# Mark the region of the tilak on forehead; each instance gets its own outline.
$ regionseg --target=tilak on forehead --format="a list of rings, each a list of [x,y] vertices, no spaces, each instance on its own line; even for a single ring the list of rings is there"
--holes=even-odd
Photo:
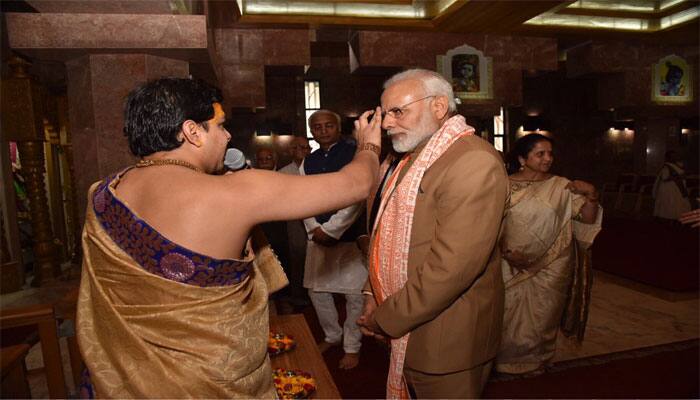
[[[214,109],[214,115],[212,119],[210,120],[213,120],[225,118],[225,113],[223,109],[221,104],[217,102],[213,102],[212,105]]]

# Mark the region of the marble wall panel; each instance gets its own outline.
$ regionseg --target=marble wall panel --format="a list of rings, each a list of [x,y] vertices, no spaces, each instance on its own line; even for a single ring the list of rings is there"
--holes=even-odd
[[[100,179],[98,164],[98,147],[92,96],[92,75],[90,69],[89,55],[66,62],[68,110],[71,130],[71,138],[73,146],[73,154],[77,202],[77,208],[82,222],[87,201],[87,191],[92,183]]]
[[[92,77],[92,91],[91,95],[95,118],[96,133],[98,137],[98,165],[100,176],[105,176],[134,163],[136,159],[129,151],[128,144],[123,132],[123,113],[125,100],[129,92],[139,85],[146,81],[146,56],[142,54],[128,54],[122,55],[106,54],[90,55],[90,66]]]
[[[13,49],[101,49],[105,48],[118,49],[164,49],[207,49],[206,19],[204,15],[137,15],[115,14],[53,14],[31,13],[7,13],[6,17],[9,43]]]
[[[304,29],[295,30],[289,29],[267,29],[263,31],[263,40],[265,52],[265,65],[309,65],[311,57],[310,52],[310,34],[308,30]]]
[[[87,1],[63,0],[25,0],[29,5],[40,13],[98,13],[109,14],[113,13],[120,14],[171,14],[173,11],[169,1],[161,0],[137,0]]]
[[[523,91],[522,84],[522,71],[519,69],[507,69],[496,64],[494,67],[494,76],[493,81],[494,98],[493,103],[505,106],[518,106],[522,104],[522,95]]]
[[[188,62],[169,59],[142,54],[94,54],[67,61],[69,116],[71,123],[78,205],[81,212],[85,209],[87,191],[92,183],[135,162],[136,158],[130,152],[127,140],[123,133],[123,112],[126,97],[131,90],[148,80],[164,76],[173,76],[186,77],[188,73]]]
[[[214,41],[219,62],[224,64],[257,63],[261,63],[264,58],[264,51],[263,34],[258,30],[226,29],[216,29],[214,32]]]
[[[265,78],[263,65],[255,65],[233,64],[231,65],[222,65],[222,73],[223,77],[221,85],[221,90],[223,91],[226,105],[238,107],[265,107],[266,103],[265,98]]]
[[[533,69],[543,71],[554,71],[558,69],[558,45],[557,41],[550,38],[519,38],[528,43],[528,50],[533,56],[529,65],[526,64],[519,66],[523,69]],[[518,42],[516,42],[514,46],[518,46]]]
[[[557,44],[555,39],[545,38],[529,38],[492,35],[472,34],[459,34],[410,32],[389,32],[363,31],[357,33],[357,39],[352,41],[361,66],[416,66],[431,69],[435,69],[435,59],[437,55],[445,54],[450,49],[466,44],[484,52],[489,57],[511,69],[530,69],[557,70]]]
[[[625,105],[627,102],[625,91],[626,81],[626,73],[615,73],[613,74],[599,74],[596,83],[597,88],[596,93],[598,108],[601,110],[607,110],[617,108]]]
[[[358,33],[358,47],[355,51],[361,66],[387,66],[418,67],[430,69],[435,69],[436,61],[434,49],[435,39],[433,34],[425,33],[408,33],[404,32],[398,33],[388,32],[364,31]]]
[[[308,65],[310,61],[310,35],[307,29],[215,29],[213,35],[218,57],[222,63],[263,63],[267,65]]]
[[[157,57],[149,55],[145,55],[145,76],[146,80],[150,80],[165,77],[175,77],[186,78],[190,73],[189,63],[179,60],[161,57]]]
[[[593,69],[590,64],[590,60],[591,58],[589,54],[591,50],[590,46],[580,46],[575,48],[571,49],[566,52],[566,62],[565,62],[567,78],[573,78],[591,73]]]

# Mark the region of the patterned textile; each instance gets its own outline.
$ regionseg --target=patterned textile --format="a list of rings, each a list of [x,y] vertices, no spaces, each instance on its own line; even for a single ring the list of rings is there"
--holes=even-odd
[[[251,263],[237,260],[219,260],[194,252],[174,243],[163,236],[124,205],[110,190],[126,170],[104,180],[97,188],[93,197],[93,208],[99,222],[107,233],[117,245],[134,259],[146,271],[174,281],[202,287],[235,285],[246,278],[250,272]]]
[[[527,260],[527,268],[519,269],[510,265],[506,259],[502,260],[503,279],[506,286],[503,330],[501,345],[496,361],[496,370],[505,373],[528,373],[545,367],[554,356],[558,331],[562,329],[568,334],[583,338],[591,286],[591,264],[586,258],[587,251],[601,228],[603,211],[600,207],[595,222],[590,224],[578,221],[581,209],[585,202],[585,197],[571,192],[567,187],[569,180],[557,175],[543,181],[511,181],[511,202],[504,223],[502,241],[507,249],[520,252]]]
[[[246,244],[246,257],[240,260],[204,260],[205,256],[194,253],[165,240],[153,228],[140,225],[138,232],[147,238],[150,245],[136,248],[148,254],[140,260],[131,256],[128,238],[114,234],[116,222],[132,221],[114,201],[112,188],[118,183],[118,176],[108,185],[95,184],[91,187],[82,241],[84,255],[76,324],[78,342],[96,397],[125,398],[276,398],[267,351],[269,293],[286,284],[286,279],[269,246],[257,247],[259,232],[253,231],[253,239]],[[178,260],[158,263],[174,252],[189,256],[195,266],[195,275],[178,282],[183,276],[181,267],[174,268]],[[203,288],[195,279],[199,265],[213,269]],[[247,272],[238,278],[231,270],[231,266],[246,265]],[[121,218],[116,220],[104,217],[111,207]],[[143,259],[153,259],[153,273],[144,266]],[[100,196],[94,195],[99,189],[106,191]],[[91,391],[85,390],[83,394],[89,396]]]
[[[78,395],[80,399],[94,399],[95,395],[92,383],[90,377],[89,370],[86,368],[84,368],[81,374],[81,379],[78,390]]]
[[[400,162],[386,184],[379,208],[377,219],[374,224],[370,258],[370,276],[377,303],[381,304],[386,298],[401,289],[407,281],[407,267],[413,215],[420,184],[425,172],[457,139],[474,133],[474,128],[467,125],[461,114],[450,118],[430,139],[409,169],[399,185],[397,184],[398,176],[409,160],[409,153]],[[408,392],[403,373],[403,367],[409,334],[391,341],[391,356],[387,388],[387,399],[408,398]]]

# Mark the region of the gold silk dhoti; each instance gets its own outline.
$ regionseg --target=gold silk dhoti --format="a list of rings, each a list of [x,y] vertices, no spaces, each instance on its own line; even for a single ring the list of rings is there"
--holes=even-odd
[[[163,245],[156,233],[135,229],[133,221],[120,222],[120,218],[129,216],[124,204],[106,229],[105,219],[110,206],[117,200],[110,185],[104,183],[91,187],[82,242],[84,257],[77,315],[77,334],[81,353],[87,367],[96,397],[133,398],[276,398],[267,351],[268,330],[268,293],[286,284],[283,273],[270,257],[274,258],[268,250],[256,256],[249,240],[246,258],[232,263],[240,270],[234,283],[206,286],[184,282],[183,277],[191,275],[192,270],[162,267],[162,275],[151,272],[159,269],[148,258],[152,255],[149,247],[139,250],[146,256],[134,258],[134,247],[111,229],[122,222],[130,224],[130,235],[143,235],[142,242],[152,241],[169,251],[173,251],[173,244]],[[204,263],[201,255],[190,256],[192,266]]]

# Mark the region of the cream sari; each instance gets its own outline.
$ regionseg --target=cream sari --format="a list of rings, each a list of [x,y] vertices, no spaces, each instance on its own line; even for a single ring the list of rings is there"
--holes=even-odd
[[[82,237],[84,260],[77,315],[77,333],[81,353],[87,367],[96,397],[123,398],[276,398],[267,351],[268,330],[268,292],[284,285],[287,281],[269,249],[259,249],[256,261],[251,241],[247,245],[247,256],[242,260],[214,260],[197,254],[186,257],[174,252],[180,247],[133,221],[142,221],[114,196],[113,188],[120,177],[94,185],[90,190],[85,226]],[[207,271],[216,271],[216,280],[194,279]],[[153,248],[162,250],[164,255],[158,265],[154,264]],[[213,265],[223,266],[225,270],[213,269]]]
[[[569,180],[556,175],[546,180],[534,182],[521,182],[511,181],[511,203],[504,222],[503,242],[506,249],[520,252],[527,258],[527,268],[518,270],[503,259],[502,268],[506,291],[503,330],[501,348],[495,365],[499,372],[514,373],[523,373],[536,370],[544,366],[554,355],[557,332],[562,324],[582,339],[587,314],[586,310],[590,288],[590,266],[585,255],[601,227],[602,209],[598,210],[597,220],[592,225],[576,221],[586,198],[566,189]]]

